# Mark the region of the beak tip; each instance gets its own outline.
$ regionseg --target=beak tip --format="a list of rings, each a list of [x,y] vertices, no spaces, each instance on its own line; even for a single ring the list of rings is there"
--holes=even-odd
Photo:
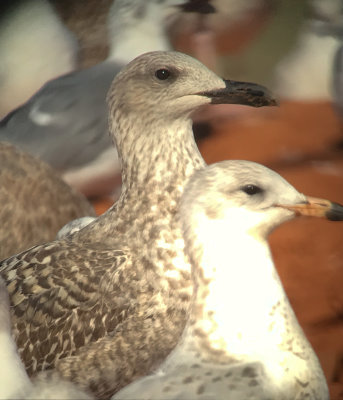
[[[274,97],[270,95],[271,96],[266,95],[268,96],[265,96],[264,100],[264,104],[261,104],[261,106],[276,106],[278,107],[280,105],[278,100],[274,98]]]
[[[343,221],[343,208],[340,204],[332,202],[331,205],[330,209],[326,212],[326,218],[331,221]]]
[[[268,89],[263,87],[264,86],[260,86],[260,90],[257,92],[257,96],[255,91],[252,91],[251,95],[252,97],[251,102],[254,103],[255,107],[270,106],[279,106],[279,102],[272,93]]]

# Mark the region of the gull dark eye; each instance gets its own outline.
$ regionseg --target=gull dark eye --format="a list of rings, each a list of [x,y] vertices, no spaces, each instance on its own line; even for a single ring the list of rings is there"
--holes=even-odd
[[[155,72],[155,76],[160,80],[164,80],[168,79],[168,78],[170,75],[170,73],[168,69],[160,69]]]
[[[252,184],[249,184],[244,186],[240,189],[244,192],[249,195],[253,195],[262,193],[264,191],[260,187]]]

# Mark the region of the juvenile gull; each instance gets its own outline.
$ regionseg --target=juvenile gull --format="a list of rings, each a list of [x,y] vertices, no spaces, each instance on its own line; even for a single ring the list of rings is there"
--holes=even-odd
[[[8,295],[6,285],[0,277],[0,351],[1,355],[0,372],[0,398],[4,399],[92,399],[85,393],[80,391],[69,382],[58,381],[54,382],[42,383],[35,384],[31,382],[27,374],[20,358],[18,355],[16,345],[11,335],[11,324]]]
[[[111,193],[116,182],[114,178],[120,171],[119,161],[115,149],[111,146],[107,126],[107,112],[105,100],[108,90],[113,79],[123,66],[142,53],[154,50],[172,50],[165,32],[165,18],[172,10],[176,11],[176,5],[186,6],[189,0],[145,0],[116,0],[111,8],[108,19],[110,46],[110,53],[107,60],[90,68],[68,74],[47,83],[26,103],[9,114],[0,123],[0,141],[7,141],[43,160],[59,171],[67,182],[88,196],[107,194]],[[208,0],[192,1],[190,10],[195,10]]]
[[[343,220],[343,206],[324,200],[307,197],[297,191],[278,174],[259,164],[246,161],[225,161],[196,172],[190,179],[183,194],[180,209],[186,251],[191,261],[195,289],[189,319],[179,344],[153,375],[140,379],[121,390],[111,399],[170,400],[203,399],[224,400],[260,400],[329,399],[327,384],[317,357],[299,325],[275,268],[267,240],[269,233],[282,223],[300,215],[323,217],[332,220]]]
[[[70,221],[80,217],[88,216],[95,217],[95,211],[83,196],[64,182],[57,173],[47,164],[17,149],[8,143],[0,143],[0,260],[24,250],[34,245],[43,243],[55,239],[57,232]]]
[[[177,52],[151,52],[136,58],[117,75],[108,95],[110,131],[116,144],[121,161],[123,186],[120,198],[108,211],[78,232],[65,239],[38,246],[4,261],[0,265],[0,274],[6,282],[10,296],[13,330],[20,354],[30,376],[47,369],[40,378],[58,375],[92,391],[98,398],[109,396],[133,379],[146,374],[166,357],[176,344],[184,327],[192,289],[189,263],[183,252],[183,240],[177,215],[178,204],[185,184],[194,171],[206,166],[194,142],[190,114],[203,104],[236,103],[254,106],[275,105],[275,100],[263,87],[253,84],[223,80],[193,58]]]

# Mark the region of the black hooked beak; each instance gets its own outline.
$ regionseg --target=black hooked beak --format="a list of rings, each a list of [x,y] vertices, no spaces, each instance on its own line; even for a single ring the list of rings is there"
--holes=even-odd
[[[177,6],[178,7],[184,12],[195,12],[199,14],[208,14],[215,13],[216,11],[215,7],[211,4],[210,3],[211,0],[190,0],[186,3],[184,3]]]
[[[233,81],[231,80],[224,80],[226,86],[225,88],[199,93],[198,94],[209,97],[212,104],[233,104],[246,105],[254,107],[271,106],[277,106],[278,102],[269,90],[263,86],[253,83]]]

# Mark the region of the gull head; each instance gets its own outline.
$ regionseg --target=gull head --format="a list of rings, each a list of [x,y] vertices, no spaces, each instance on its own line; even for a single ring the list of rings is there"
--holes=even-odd
[[[199,226],[204,219],[208,227],[212,225],[217,233],[224,237],[248,234],[264,241],[270,232],[284,222],[298,216],[308,216],[321,217],[331,220],[343,220],[343,206],[329,201],[306,196],[300,193],[290,184],[277,173],[257,163],[247,161],[233,160],[218,163],[196,172],[190,179],[184,194],[181,211],[189,217],[184,219],[188,225]]]
[[[188,119],[191,112],[205,104],[241,104],[255,107],[276,105],[276,101],[266,88],[255,84],[231,81],[222,79],[194,58],[178,52],[167,52],[157,51],[144,54],[136,58],[125,67],[121,71],[116,77],[109,91],[107,99],[110,111],[110,119],[115,120],[119,114],[134,117],[139,125],[143,121],[148,125],[156,121],[166,124],[177,119]]]

